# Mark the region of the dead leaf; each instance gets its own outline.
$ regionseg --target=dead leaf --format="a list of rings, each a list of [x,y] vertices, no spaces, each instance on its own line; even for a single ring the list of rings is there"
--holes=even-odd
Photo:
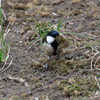
[[[29,12],[27,11],[25,11],[25,15],[28,16],[29,14]]]
[[[29,10],[30,9],[34,7],[33,6],[32,2],[28,2],[26,6]]]
[[[73,0],[72,3],[73,4],[81,2],[83,0]]]
[[[74,9],[72,12],[72,14],[76,15],[76,16],[82,13],[82,11],[78,9]]]
[[[75,97],[76,96],[77,96],[81,93],[77,90],[74,90]]]
[[[19,32],[21,33],[19,34],[24,34],[25,32],[24,28],[23,30],[22,28]]]
[[[76,29],[77,32],[80,33],[82,31],[83,27],[82,25],[79,25]]]
[[[54,0],[52,4],[56,5],[60,3],[66,1],[64,0]]]
[[[9,6],[16,9],[21,9],[22,10],[26,9],[26,8],[25,4],[21,3],[17,3],[7,2],[8,6]]]
[[[50,16],[50,13],[48,12],[41,12],[41,14],[43,17],[48,16]]]
[[[12,15],[8,17],[8,21],[11,23],[16,21],[16,18],[13,13]]]

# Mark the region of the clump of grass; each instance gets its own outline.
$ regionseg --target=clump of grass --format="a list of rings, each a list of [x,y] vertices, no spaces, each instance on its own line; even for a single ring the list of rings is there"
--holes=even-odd
[[[0,8],[0,16],[1,24],[1,28],[0,32],[1,30],[0,38],[1,42],[0,47],[0,64],[2,62],[3,58],[2,59],[3,53],[3,48],[4,42],[3,31],[3,27],[2,18],[1,7]]]
[[[80,77],[74,78],[72,77],[67,80],[62,80],[60,81],[60,85],[58,87],[59,90],[63,90],[62,91],[65,96],[84,96],[82,97],[92,95],[91,92],[99,90],[98,89],[98,88],[94,78],[93,78],[91,75],[89,80],[88,77],[89,76],[83,76],[85,77]]]
[[[48,22],[44,21],[41,22],[37,21],[36,20],[35,27],[34,31],[31,37],[31,41],[32,40],[29,44],[33,43],[35,41],[39,40],[40,42],[40,46],[41,50],[42,50],[41,46],[42,48],[42,44],[47,34],[52,30],[54,30],[58,32],[59,32],[61,25],[61,18],[56,25],[55,24],[54,26],[49,20]],[[75,35],[87,38],[91,38],[89,37],[88,36],[77,33],[65,32],[62,33],[65,34]],[[56,27],[56,29],[55,29],[55,25]]]
[[[0,7],[0,16],[1,24],[1,28],[0,32],[1,30],[0,35],[0,64],[2,67],[0,70],[2,73],[4,71],[11,65],[12,61],[11,59],[11,61],[5,69],[5,67],[7,63],[8,57],[9,59],[10,46],[8,45],[10,45],[9,41],[6,45],[5,40],[5,38],[9,31],[9,29],[4,35],[3,28],[3,23],[2,18],[2,14],[1,5]]]
[[[40,40],[40,47],[42,51],[42,44],[47,34],[52,30],[55,30],[57,31],[58,33],[61,26],[61,19],[59,20],[57,25],[55,25],[56,27],[56,29],[55,29],[53,25],[49,20],[48,22],[44,21],[41,22],[37,21],[35,25],[35,29],[34,32],[31,37],[32,39],[33,40],[29,43],[32,43],[37,40]]]
[[[87,38],[91,38],[88,36],[77,33],[65,32],[63,33],[66,34],[75,35]]]

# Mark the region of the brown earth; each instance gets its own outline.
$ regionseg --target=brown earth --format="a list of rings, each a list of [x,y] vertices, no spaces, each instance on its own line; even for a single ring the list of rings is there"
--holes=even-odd
[[[100,100],[99,84],[100,80],[100,74],[99,70],[100,64],[100,0],[47,0],[49,1],[43,0],[2,0],[2,8],[8,20],[3,19],[4,31],[6,31],[7,27],[11,30],[6,37],[6,41],[10,41],[11,46],[10,55],[13,59],[12,65],[4,72],[0,72],[0,100],[36,100],[37,97],[40,100],[88,100],[86,99],[93,100]],[[43,67],[47,59],[47,55],[41,54],[40,48],[39,41],[36,41],[29,45],[30,36],[34,33],[34,29],[35,21],[50,21],[53,25],[57,24],[60,18],[61,18],[62,23],[60,31],[62,33],[66,32],[77,33],[88,36],[90,36],[90,38],[83,37],[75,35],[64,34],[64,36],[73,42],[65,51],[61,58],[51,58],[49,63],[49,67],[46,71]]]

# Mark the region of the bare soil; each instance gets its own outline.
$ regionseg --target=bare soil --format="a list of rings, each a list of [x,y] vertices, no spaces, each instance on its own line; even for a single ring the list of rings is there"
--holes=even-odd
[[[13,59],[12,65],[4,72],[0,73],[0,100],[38,100],[35,98],[39,98],[39,100],[88,100],[86,99],[93,100],[100,100],[100,85],[98,85],[100,81],[100,24],[100,0],[44,0],[2,0],[2,8],[8,20],[3,19],[4,31],[6,31],[7,27],[11,30],[6,37],[6,41],[10,41],[11,50],[10,55]],[[53,25],[57,24],[61,17],[62,23],[60,31],[62,33],[66,32],[77,33],[92,37],[88,38],[75,35],[63,34],[71,41],[73,41],[65,51],[61,58],[57,57],[51,59],[48,66],[49,66],[47,70],[43,68],[43,66],[47,60],[47,56],[40,52],[40,41],[35,41],[29,45],[31,35],[34,34],[34,29],[35,21],[50,21]]]

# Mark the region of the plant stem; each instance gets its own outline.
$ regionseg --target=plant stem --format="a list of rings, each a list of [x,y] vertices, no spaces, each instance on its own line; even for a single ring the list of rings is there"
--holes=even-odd
[[[3,33],[3,28],[2,15],[2,11],[0,6],[0,14],[1,26],[1,35],[0,33],[1,41],[1,48],[2,50],[4,40]]]

